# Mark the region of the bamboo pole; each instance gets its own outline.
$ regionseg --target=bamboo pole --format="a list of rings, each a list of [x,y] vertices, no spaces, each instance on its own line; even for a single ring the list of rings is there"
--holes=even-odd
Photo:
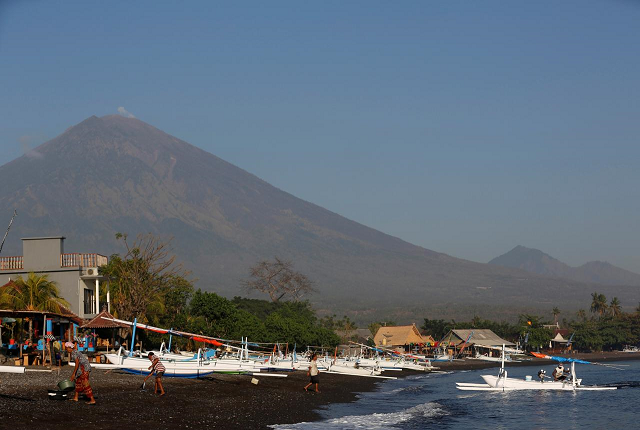
[[[45,363],[46,345],[46,341],[47,321],[47,316],[48,315],[44,314],[44,321],[42,334],[43,340],[42,362],[43,367]]]

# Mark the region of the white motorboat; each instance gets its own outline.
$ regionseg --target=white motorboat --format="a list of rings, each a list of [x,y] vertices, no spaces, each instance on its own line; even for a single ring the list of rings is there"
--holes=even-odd
[[[504,350],[502,356],[501,368],[497,376],[491,375],[482,375],[481,377],[485,382],[485,384],[456,382],[456,388],[465,391],[500,391],[531,390],[581,391],[591,391],[614,390],[618,387],[586,386],[582,386],[582,380],[576,377],[575,368],[575,363],[596,364],[587,361],[576,359],[543,355],[534,353],[535,356],[563,362],[571,363],[571,371],[569,377],[561,381],[550,380],[545,380],[544,374],[538,380],[534,380],[530,377],[526,377],[525,379],[509,378],[504,367]]]

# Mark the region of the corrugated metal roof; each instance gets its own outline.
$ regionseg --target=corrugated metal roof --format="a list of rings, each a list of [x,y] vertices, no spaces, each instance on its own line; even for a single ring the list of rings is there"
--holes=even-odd
[[[513,346],[516,344],[505,340],[496,335],[491,329],[455,329],[451,332],[463,342],[471,335],[469,342],[470,344],[474,344],[480,346],[500,346],[504,344],[506,346]]]

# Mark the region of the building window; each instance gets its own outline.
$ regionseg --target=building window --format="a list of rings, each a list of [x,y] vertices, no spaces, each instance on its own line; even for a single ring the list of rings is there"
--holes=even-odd
[[[94,314],[96,313],[95,306],[95,295],[93,290],[89,289],[84,289],[84,313],[87,314]]]

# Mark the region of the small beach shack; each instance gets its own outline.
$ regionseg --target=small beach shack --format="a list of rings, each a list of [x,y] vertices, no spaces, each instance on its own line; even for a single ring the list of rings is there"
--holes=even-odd
[[[452,329],[443,339],[440,343],[440,346],[447,349],[450,355],[456,355],[462,351],[469,355],[474,348],[477,354],[485,354],[489,356],[499,356],[501,352],[496,348],[501,348],[503,344],[507,347],[513,347],[515,344],[504,339],[495,334],[491,329]]]
[[[549,346],[552,353],[566,352],[571,350],[571,346],[568,340],[570,337],[570,329],[565,329],[555,328],[554,333],[554,337],[550,341]]]
[[[73,339],[74,329],[83,323],[83,319],[63,306],[60,313],[32,310],[0,309],[0,317],[3,323],[0,329],[0,339],[2,339],[2,354],[21,360],[22,365],[27,365],[37,362],[45,363],[50,358],[51,348],[51,343],[56,337],[62,341]],[[27,327],[30,320],[33,328],[33,339],[27,339]],[[33,347],[24,348],[27,340],[33,341]],[[10,324],[12,327],[11,331],[7,328]],[[19,334],[23,338],[17,338]],[[17,328],[16,324],[22,325]]]
[[[406,352],[410,352],[416,349],[421,350],[426,347],[432,346],[435,344],[433,337],[422,335],[414,323],[410,325],[400,326],[381,326],[374,337],[374,344],[379,347],[389,348],[402,349]]]
[[[90,353],[102,349],[106,350],[115,349],[115,341],[117,337],[117,331],[124,328],[128,330],[129,326],[112,320],[114,317],[107,311],[106,305],[99,314],[88,322],[80,327],[86,333],[90,333],[85,342],[86,347],[89,348],[89,345],[93,345],[94,351],[89,350]]]

